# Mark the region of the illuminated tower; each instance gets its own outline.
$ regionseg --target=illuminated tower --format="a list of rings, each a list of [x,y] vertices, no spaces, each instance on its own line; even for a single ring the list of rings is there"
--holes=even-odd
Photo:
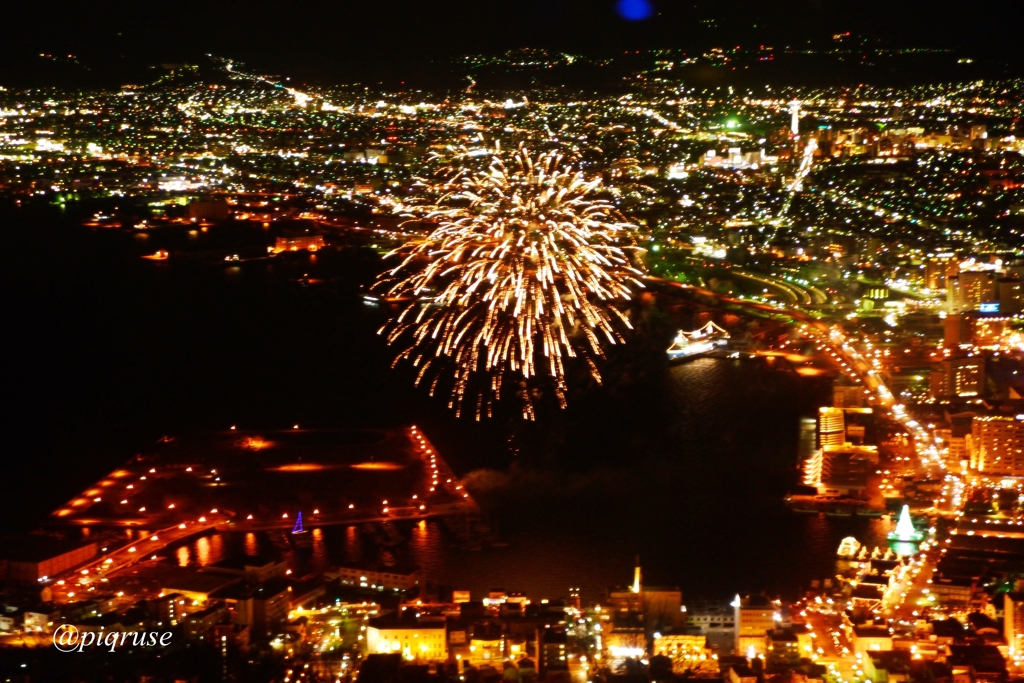
[[[794,136],[799,135],[799,126],[800,108],[801,104],[799,100],[792,100],[789,105],[791,116],[791,131]]]
[[[913,536],[915,530],[913,526],[909,512],[909,506],[904,505],[900,515],[896,530],[897,537],[901,540],[910,540]]]
[[[904,543],[915,543],[919,542],[923,539],[924,534],[916,529],[913,524],[910,514],[908,505],[904,505],[901,512],[895,531],[889,533],[889,540],[894,541]]]
[[[634,579],[633,584],[631,589],[633,593],[640,593],[641,589],[641,569],[638,555],[636,559],[636,564],[634,572]]]

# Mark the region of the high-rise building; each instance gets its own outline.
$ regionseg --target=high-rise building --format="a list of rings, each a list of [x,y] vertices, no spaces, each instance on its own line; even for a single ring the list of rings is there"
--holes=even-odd
[[[966,439],[967,448],[970,458],[972,471],[982,476],[1024,476],[1024,419],[999,416],[980,416],[973,419],[971,432]]]
[[[982,346],[998,344],[1013,320],[1008,316],[967,311],[967,312],[948,314],[944,321],[944,347],[955,349],[960,346]]]
[[[998,298],[995,272],[991,270],[979,270],[975,271],[962,271],[957,275],[947,277],[947,301],[949,313],[958,313],[966,311],[984,310],[983,304],[996,302]]]
[[[1020,313],[1024,307],[1024,292],[1022,292],[1022,285],[1021,280],[1015,277],[1004,277],[997,280],[998,294],[999,312],[1003,314],[1011,314]]]
[[[940,254],[929,258],[925,261],[925,265],[924,283],[926,288],[933,291],[939,291],[947,288],[947,278],[958,274],[960,265],[953,254]]]
[[[862,385],[845,385],[835,384],[833,387],[833,405],[838,408],[857,408],[864,407],[866,400],[866,391]]]
[[[839,407],[819,407],[818,434],[818,448],[837,447],[847,443],[864,444],[867,437],[873,413],[871,408],[850,405]],[[862,387],[852,387],[854,398],[863,398]]]
[[[799,135],[799,123],[801,102],[797,100],[790,101],[791,125],[791,132],[793,136]]]
[[[951,472],[965,473],[969,465],[970,456],[967,450],[967,437],[972,433],[973,420],[978,414],[968,411],[954,414],[947,413],[946,417],[950,425],[948,429],[941,428],[934,431],[937,444],[946,448],[946,460],[947,466]]]
[[[825,446],[815,451],[813,455],[804,462],[804,484],[815,487],[819,495],[840,496],[859,496],[867,488],[868,478],[878,462],[877,447],[855,445],[848,443]]]
[[[973,343],[975,322],[977,317],[969,313],[959,312],[957,313],[951,313],[944,319],[944,332],[943,343],[945,347],[954,349],[962,345],[969,345]]]
[[[977,346],[983,346],[998,345],[1010,327],[1012,320],[1009,316],[993,315],[989,315],[981,314],[976,317],[972,342]]]
[[[942,399],[958,397],[975,397],[984,395],[985,385],[985,368],[984,357],[972,356],[945,359],[938,363],[932,365],[930,376],[930,390],[933,398]]]
[[[819,447],[823,448],[827,446],[840,446],[846,441],[845,428],[845,418],[843,409],[834,407],[821,407],[819,410]]]
[[[1004,594],[1004,613],[1003,634],[1011,655],[1021,653],[1024,646],[1024,593],[1013,592]]]

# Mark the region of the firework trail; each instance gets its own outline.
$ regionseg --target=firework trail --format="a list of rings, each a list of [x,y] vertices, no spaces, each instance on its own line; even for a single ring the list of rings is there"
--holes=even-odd
[[[417,368],[416,385],[428,381],[433,396],[440,383],[451,384],[448,406],[461,415],[468,397],[475,402],[475,417],[490,416],[492,404],[509,378],[525,387],[520,394],[524,419],[535,419],[534,406],[526,382],[546,374],[562,407],[566,400],[566,361],[582,357],[595,381],[602,381],[595,360],[604,357],[602,347],[625,341],[620,331],[631,326],[624,308],[632,298],[630,286],[642,287],[642,272],[634,239],[636,227],[625,220],[610,203],[597,197],[601,179],[588,179],[565,163],[561,153],[554,151],[533,155],[523,147],[510,155],[495,151],[485,171],[450,168],[445,180],[436,188],[439,198],[429,206],[399,207],[438,225],[424,241],[409,243],[387,255],[401,261],[382,275],[374,287],[386,297],[411,302],[381,329],[389,343],[401,347],[394,364],[407,359]]]

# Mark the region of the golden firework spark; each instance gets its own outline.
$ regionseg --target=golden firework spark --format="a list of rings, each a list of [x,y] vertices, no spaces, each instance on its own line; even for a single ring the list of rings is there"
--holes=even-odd
[[[453,169],[441,188],[441,199],[415,213],[439,224],[423,242],[407,244],[388,255],[402,258],[397,266],[383,274],[375,287],[389,297],[413,301],[381,329],[389,344],[404,343],[394,363],[407,359],[417,368],[416,386],[429,378],[431,396],[444,376],[453,379],[448,405],[460,415],[471,386],[476,387],[476,419],[491,408],[508,376],[524,383],[544,373],[550,378],[561,407],[565,406],[567,358],[582,357],[596,382],[602,380],[595,359],[605,357],[601,347],[625,341],[619,331],[632,326],[621,307],[631,299],[630,284],[643,288],[633,236],[636,226],[627,222],[610,203],[596,196],[601,179],[589,179],[566,163],[562,154],[554,151],[534,155],[520,147],[507,165],[500,151],[494,153],[489,168],[480,172]],[[528,390],[521,391],[524,418],[534,419],[534,406]]]

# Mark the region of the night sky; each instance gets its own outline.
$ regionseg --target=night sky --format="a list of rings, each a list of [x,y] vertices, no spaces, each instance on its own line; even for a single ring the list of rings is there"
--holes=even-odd
[[[394,0],[298,0],[290,3],[277,0],[181,0],[152,3],[102,0],[98,2],[6,3],[0,29],[0,80],[13,69],[32,70],[39,54],[71,55],[94,71],[194,59],[207,52],[244,60],[257,67],[327,79],[356,63],[368,76],[402,61],[425,61],[468,52],[496,53],[513,47],[540,46],[589,54],[656,47],[699,49],[712,46],[797,45],[827,41],[832,34],[847,31],[898,46],[950,47],[978,52],[977,56],[1019,62],[1019,2],[984,0],[968,3],[915,0],[724,0],[426,0],[401,2]]]

